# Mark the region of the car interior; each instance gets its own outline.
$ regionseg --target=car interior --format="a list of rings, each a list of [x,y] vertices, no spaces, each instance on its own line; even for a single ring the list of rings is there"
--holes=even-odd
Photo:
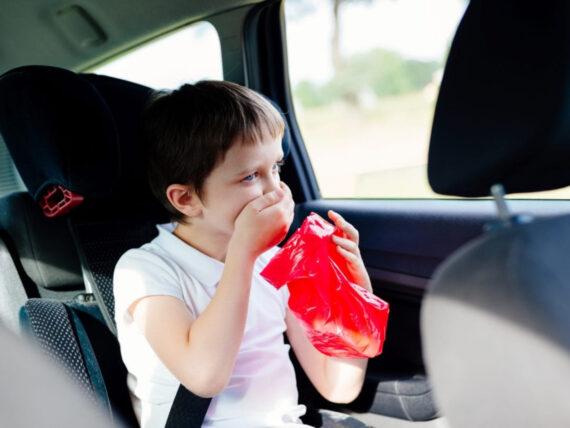
[[[31,340],[62,367],[88,401],[101,408],[110,425],[137,427],[113,321],[113,267],[124,252],[156,237],[156,224],[168,222],[168,213],[152,196],[146,179],[144,154],[140,142],[140,117],[154,88],[136,82],[92,72],[93,66],[192,22],[207,20],[219,34],[224,79],[245,85],[268,97],[284,113],[289,131],[282,142],[289,152],[281,177],[290,187],[297,206],[291,234],[312,211],[324,217],[330,208],[338,212],[360,231],[360,249],[376,294],[391,305],[384,353],[369,361],[364,387],[356,400],[347,404],[328,403],[312,386],[291,354],[296,369],[300,403],[309,407],[303,422],[321,427],[319,408],[347,413],[372,427],[569,427],[568,392],[563,380],[570,370],[567,295],[568,200],[504,198],[506,194],[557,189],[570,185],[568,130],[568,8],[564,0],[553,1],[547,9],[527,0],[470,0],[455,34],[446,62],[431,129],[427,174],[433,191],[449,197],[440,199],[378,198],[323,198],[296,116],[288,70],[284,0],[105,1],[64,4],[51,1],[4,2],[0,31],[0,136],[25,188],[0,195],[0,320],[3,327]],[[188,394],[176,400],[167,426],[201,426],[205,409],[199,397]]]

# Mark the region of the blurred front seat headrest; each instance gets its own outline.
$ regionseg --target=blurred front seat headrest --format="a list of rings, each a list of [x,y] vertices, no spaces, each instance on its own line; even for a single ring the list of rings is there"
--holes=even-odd
[[[490,187],[497,182],[503,184],[507,193],[539,191],[570,186],[570,39],[568,34],[570,11],[567,0],[554,0],[543,6],[529,0],[472,0],[459,26],[450,50],[436,107],[429,151],[428,176],[432,189],[440,194],[463,196],[485,196],[490,194]]]

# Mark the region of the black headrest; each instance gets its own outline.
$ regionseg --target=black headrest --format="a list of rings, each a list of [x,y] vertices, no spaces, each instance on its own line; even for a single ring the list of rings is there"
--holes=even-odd
[[[118,179],[120,155],[117,148],[117,137],[113,118],[106,103],[92,85],[84,78],[66,70],[51,67],[31,66],[14,69],[0,77],[0,128],[6,144],[31,195],[38,201],[46,185],[59,184],[70,190],[86,197],[102,198],[110,195]],[[95,176],[99,176],[99,180],[91,180]]]
[[[570,51],[569,24],[570,10],[567,0],[552,0],[546,7],[530,0],[471,0],[453,41],[444,74],[435,113],[429,152],[428,174],[431,187],[438,193],[463,196],[489,196],[491,186],[496,183],[502,183],[507,193],[538,191],[563,187],[570,184],[570,69],[569,65]]]
[[[39,202],[48,186],[59,185],[70,191],[83,197],[86,206],[104,201],[126,205],[134,201],[155,204],[146,183],[143,154],[138,135],[140,115],[151,92],[150,88],[113,78],[93,75],[80,75],[60,68],[41,66],[27,66],[12,70],[0,77],[0,131],[22,178],[32,196]]]
[[[152,92],[150,88],[119,79],[91,74],[79,74],[59,68],[46,66],[25,66],[9,71],[0,77],[0,131],[28,190],[38,203],[46,197],[46,190],[54,185],[59,185],[83,199],[79,207],[74,208],[74,212],[87,213],[121,211],[132,213],[135,209],[162,215],[167,213],[152,195],[146,178],[145,153],[139,133],[141,115]],[[283,143],[286,154],[289,146],[290,135],[287,128]]]

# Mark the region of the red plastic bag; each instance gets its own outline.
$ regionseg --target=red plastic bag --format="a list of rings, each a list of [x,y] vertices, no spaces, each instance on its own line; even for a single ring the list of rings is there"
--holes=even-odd
[[[337,251],[331,235],[343,236],[343,232],[315,213],[310,213],[301,226],[262,271],[261,275],[278,289],[287,283],[290,292],[289,307],[295,316],[300,320],[311,343],[322,353],[330,356],[359,358],[366,357],[371,358],[381,353],[385,338],[389,307],[387,303],[358,285],[352,283],[345,259]]]

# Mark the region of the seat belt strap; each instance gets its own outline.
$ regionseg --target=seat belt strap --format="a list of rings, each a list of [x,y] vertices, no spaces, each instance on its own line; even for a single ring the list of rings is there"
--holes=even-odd
[[[212,398],[206,398],[198,396],[187,389],[181,384],[177,392],[166,423],[165,428],[200,428],[204,420],[208,408]]]

